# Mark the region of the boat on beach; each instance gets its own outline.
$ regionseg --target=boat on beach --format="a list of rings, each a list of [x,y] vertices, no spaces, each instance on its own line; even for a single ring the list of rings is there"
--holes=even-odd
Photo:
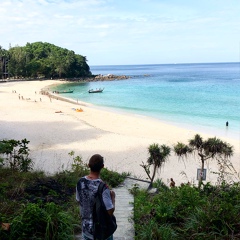
[[[92,93],[99,93],[103,92],[104,88],[102,89],[97,89],[95,90],[91,89],[87,92]]]
[[[64,93],[73,93],[74,91],[75,90],[71,90],[67,91],[54,91],[53,93],[61,94]]]

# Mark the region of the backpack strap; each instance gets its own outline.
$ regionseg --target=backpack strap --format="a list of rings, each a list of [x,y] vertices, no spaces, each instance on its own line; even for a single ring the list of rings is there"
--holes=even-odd
[[[98,187],[98,189],[97,193],[96,198],[98,198],[102,205],[105,207],[105,205],[103,201],[103,195],[102,197],[103,192],[107,187],[107,185],[103,182],[101,181]]]
[[[104,182],[100,182],[99,186],[98,187],[98,194],[102,194],[104,189],[105,187],[106,189],[106,184]]]
[[[99,239],[99,240],[103,240],[109,238],[116,231],[117,227],[116,219],[114,215],[110,216],[107,211],[103,199],[102,194],[105,189],[108,188],[106,184],[104,182],[100,182],[97,193],[96,200],[94,206],[93,214],[94,230],[94,240]]]

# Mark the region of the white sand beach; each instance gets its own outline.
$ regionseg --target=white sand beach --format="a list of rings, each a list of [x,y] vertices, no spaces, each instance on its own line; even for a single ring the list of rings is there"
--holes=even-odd
[[[62,83],[59,81],[48,80],[46,81],[29,81],[0,83],[0,139],[13,139],[20,140],[24,138],[30,141],[31,157],[34,160],[36,169],[40,169],[50,173],[69,167],[72,158],[67,154],[71,151],[75,151],[75,155],[80,155],[86,162],[92,154],[98,153],[103,155],[105,160],[105,166],[110,169],[120,172],[131,172],[132,176],[146,179],[146,175],[140,164],[148,159],[148,146],[153,143],[166,144],[171,147],[179,141],[187,143],[188,139],[192,138],[196,133],[200,133],[204,138],[211,137],[204,134],[187,129],[169,125],[157,120],[126,114],[122,114],[98,108],[86,103],[78,102],[80,105],[52,98],[46,95],[41,95],[40,90],[48,85]],[[193,157],[184,162],[180,160],[172,152],[171,156],[158,176],[167,184],[171,177],[175,180],[177,185],[188,181],[196,183],[197,169],[200,165],[199,161]],[[238,173],[240,169],[240,146],[239,141],[232,139],[225,139],[221,138],[234,146],[235,153],[231,160]],[[215,162],[210,161],[207,165],[207,181],[216,182],[216,175],[209,172],[218,170]],[[76,112],[72,108],[82,108],[84,112]]]

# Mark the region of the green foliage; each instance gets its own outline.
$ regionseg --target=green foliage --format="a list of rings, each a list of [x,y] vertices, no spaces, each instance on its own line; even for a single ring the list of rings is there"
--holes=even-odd
[[[87,166],[82,160],[81,156],[75,156],[75,152],[73,151],[72,151],[67,154],[71,157],[72,164],[71,165],[71,169],[69,170],[64,170],[55,174],[55,178],[57,182],[58,182],[64,187],[70,187],[75,189],[77,180],[81,177],[88,174],[89,170]]]
[[[159,226],[154,220],[150,219],[148,223],[145,227],[145,231],[144,232],[140,232],[135,238],[137,240],[147,240],[151,239],[162,240],[173,240],[178,239],[177,236],[176,232],[172,229],[170,225],[166,224]]]
[[[150,145],[148,149],[148,151],[150,155],[147,161],[147,164],[143,163],[140,165],[145,171],[147,175],[150,180],[151,181],[150,186],[151,187],[155,177],[157,169],[161,169],[163,165],[166,161],[170,155],[171,150],[170,147],[167,146],[163,144],[164,145],[158,146],[160,145],[153,143],[155,144]],[[150,171],[150,166],[153,166],[153,170],[152,177]]]
[[[0,79],[4,79],[6,77],[5,72],[6,68],[5,68],[7,64],[9,58],[8,51],[4,49],[0,46]]]
[[[174,151],[178,156],[183,157],[181,156],[186,156],[187,154],[192,152],[192,150],[189,146],[179,142],[174,146]]]
[[[196,236],[204,234],[207,235],[213,235],[217,237],[216,239],[226,239],[226,236],[230,236],[235,234],[239,234],[238,221],[239,223],[239,207],[240,209],[239,201],[239,193],[235,193],[233,199],[231,194],[229,192],[225,192],[225,189],[221,187],[220,189],[215,189],[215,191],[208,196],[208,201],[206,201],[204,207],[200,208],[196,207],[195,211],[190,214],[189,219],[186,219],[184,226],[187,230],[189,234],[195,234]],[[236,203],[236,197],[238,198]]]
[[[11,225],[10,238],[15,239],[43,239],[50,240],[57,239],[55,240],[66,239],[73,239],[73,225],[74,221],[72,218],[71,214],[64,212],[61,207],[53,203],[48,203],[43,206],[36,204],[30,203],[24,206],[23,205],[23,210],[20,215],[14,218]]]
[[[112,187],[116,187],[121,183],[123,182],[126,177],[127,175],[128,177],[129,173],[121,173],[121,174],[110,170],[106,168],[103,168],[101,171],[101,179],[111,186]]]
[[[174,151],[179,157],[183,157],[183,156],[187,157],[190,154],[194,154],[194,153],[198,156],[201,163],[201,172],[205,171],[204,170],[204,166],[205,162],[209,159],[213,159],[217,161],[219,167],[220,175],[219,179],[223,180],[224,182],[224,174],[227,168],[234,170],[233,165],[229,162],[229,158],[233,155],[233,146],[221,140],[216,138],[217,137],[212,138],[208,138],[208,139],[204,141],[200,135],[196,134],[193,138],[194,139],[190,139],[188,145],[183,144],[178,142],[174,147]],[[202,175],[200,175],[199,180],[199,189],[202,183]]]
[[[148,159],[148,164],[151,165],[156,165],[157,167],[161,167],[164,162],[165,162],[166,158],[170,155],[170,151],[171,151],[169,147],[165,145],[164,144],[160,146],[157,144],[153,144],[149,146],[148,150],[150,155]]]
[[[10,48],[8,52],[9,56],[10,56],[9,69],[11,76],[16,77],[34,77],[59,78],[66,77],[70,78],[79,77],[87,77],[91,75],[90,69],[87,63],[86,57],[76,54],[72,51],[54,45],[49,43],[36,42],[34,43],[27,43],[24,47],[17,46]]]
[[[158,179],[153,183],[153,187],[158,189],[162,189],[163,191],[163,189],[168,190],[168,186],[161,180],[163,179]]]
[[[13,170],[18,170],[24,172],[31,170],[33,166],[33,162],[32,161],[29,157],[29,153],[30,151],[27,145],[28,145],[29,141],[27,139],[23,139],[20,141],[12,139],[10,140],[4,140],[0,141],[0,152],[3,156],[3,157],[0,164],[8,166]]]
[[[0,159],[0,169],[4,164],[4,160],[1,156]]]
[[[75,156],[75,152],[73,151],[72,151],[71,152],[67,154],[71,157],[72,157],[72,162],[71,169],[73,172],[77,172],[81,175],[83,175],[88,171],[88,167],[87,164],[83,163],[82,157],[80,156]]]
[[[136,193],[134,201],[134,217],[135,225],[136,239],[176,239],[177,235],[175,229],[171,228],[169,223],[167,223],[167,218],[172,218],[174,213],[172,207],[167,205],[169,204],[165,201],[161,201],[161,199],[150,195],[146,192],[142,190],[139,190],[134,193]]]
[[[227,184],[223,184],[218,186],[213,186],[208,183],[200,189],[186,185],[169,189],[158,184],[158,193],[152,195],[145,191],[135,189],[134,206],[134,218],[136,233],[136,239],[167,239],[163,235],[159,235],[159,232],[162,227],[161,234],[170,234],[168,239],[220,239],[238,239],[240,234],[239,224],[240,214],[240,185],[237,183],[231,185]],[[153,236],[148,238],[147,236]]]
[[[0,169],[0,222],[11,223],[10,231],[5,231],[0,228],[0,239],[8,240],[15,239],[74,239],[74,232],[81,232],[79,212],[79,207],[75,199],[75,191],[77,182],[79,178],[87,174],[89,170],[83,162],[80,156],[75,156],[72,152],[68,154],[72,157],[72,168],[55,174],[51,176],[47,176],[42,172],[24,172],[6,165]],[[120,184],[128,174],[125,173],[119,174],[104,168],[103,173],[103,179],[114,187]],[[12,140],[9,145],[1,144],[1,151],[10,154],[12,153],[18,141]],[[25,140],[21,150],[14,153],[24,154],[28,152],[28,148],[26,146],[27,142]]]

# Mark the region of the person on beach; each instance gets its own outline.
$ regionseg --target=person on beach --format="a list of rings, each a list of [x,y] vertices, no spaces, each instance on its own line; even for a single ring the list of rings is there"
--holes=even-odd
[[[229,124],[227,120],[226,125],[227,128]]]
[[[170,180],[170,187],[172,187],[170,188],[175,187],[175,182],[172,177]]]
[[[90,169],[89,175],[83,177],[78,181],[76,189],[76,199],[80,206],[80,212],[82,220],[82,236],[84,240],[94,240],[93,223],[93,206],[95,198],[97,194],[99,184],[103,181],[100,178],[100,172],[104,165],[103,157],[98,154],[94,154],[90,159],[88,165]],[[102,193],[102,198],[107,211],[110,216],[113,215],[115,208],[115,192],[111,190],[106,186]],[[111,236],[106,240],[113,240],[113,236]]]

